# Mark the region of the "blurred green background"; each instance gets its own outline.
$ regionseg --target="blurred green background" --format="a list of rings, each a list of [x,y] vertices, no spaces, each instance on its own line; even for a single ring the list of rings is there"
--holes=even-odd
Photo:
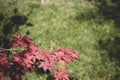
[[[68,63],[67,68],[70,73],[71,80],[120,80],[120,0],[49,0],[46,2],[41,3],[41,0],[0,0],[0,41],[1,41],[0,45],[4,44],[2,47],[8,48],[8,42],[9,38],[13,36],[13,34],[24,34],[27,32],[29,32],[28,36],[32,39],[33,39],[34,43],[42,50],[49,49],[47,50],[63,47],[67,47],[79,51],[79,60],[73,63]],[[39,75],[34,72],[23,76],[22,77],[23,80],[51,80],[48,75]]]

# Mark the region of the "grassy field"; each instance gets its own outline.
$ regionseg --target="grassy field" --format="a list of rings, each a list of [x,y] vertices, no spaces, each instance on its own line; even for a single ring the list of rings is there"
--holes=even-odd
[[[69,63],[67,66],[68,70],[70,73],[72,79],[70,80],[120,80],[120,62],[119,64],[120,58],[120,49],[120,29],[115,20],[111,18],[105,18],[101,11],[99,13],[100,9],[98,6],[94,5],[94,0],[90,2],[86,0],[52,0],[48,3],[47,4],[43,4],[38,0],[21,0],[19,1],[15,0],[11,1],[7,0],[2,2],[2,0],[0,0],[2,4],[1,6],[0,4],[0,16],[4,15],[4,20],[0,22],[1,26],[0,28],[1,32],[0,36],[5,38],[9,38],[10,37],[14,34],[24,34],[28,31],[30,32],[29,37],[32,38],[36,45],[42,50],[50,49],[54,49],[62,47],[66,47],[80,51],[79,52],[79,60],[74,63]],[[33,72],[33,74],[29,73],[27,75],[23,76],[23,80],[46,80],[47,76],[48,75],[37,75],[37,74]],[[20,18],[16,23],[13,18],[17,16],[17,17]],[[8,29],[10,30],[5,30]],[[8,37],[3,37],[6,36]]]

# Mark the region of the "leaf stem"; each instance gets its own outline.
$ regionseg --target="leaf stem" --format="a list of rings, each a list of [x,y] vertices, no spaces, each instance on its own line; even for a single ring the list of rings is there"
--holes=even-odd
[[[8,49],[0,48],[0,51],[20,51],[22,49]]]

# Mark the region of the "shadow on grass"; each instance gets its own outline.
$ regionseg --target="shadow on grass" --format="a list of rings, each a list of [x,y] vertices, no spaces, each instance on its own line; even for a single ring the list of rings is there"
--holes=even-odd
[[[13,12],[14,14],[9,14],[9,12],[5,12],[8,13],[8,15],[5,15],[5,13],[0,13],[0,28],[1,30],[0,31],[2,32],[0,33],[0,48],[9,48],[8,44],[9,45],[9,38],[11,37],[11,35],[16,34],[17,31],[19,31],[19,28],[21,25],[26,25],[26,26],[33,26],[33,24],[32,23],[27,23],[28,20],[28,17],[27,16],[22,15],[17,12],[17,8],[13,9]],[[8,15],[12,15],[8,17]]]
[[[50,71],[48,69],[46,72],[42,69],[44,68],[40,68],[36,70],[36,73],[42,75],[46,74],[50,74]]]
[[[120,69],[119,71],[120,67],[120,37],[118,36],[114,36],[116,37],[105,39],[107,40],[100,40],[99,43],[101,49],[107,51],[108,57],[109,55],[110,61],[114,62],[113,61],[117,63],[115,63],[116,69],[116,74],[114,75],[113,76],[110,80],[119,80],[120,78]],[[102,56],[104,57],[103,54]]]
[[[99,9],[98,12],[103,15],[104,19],[106,20],[110,20],[110,19],[114,21],[115,25],[116,28],[120,28],[120,21],[119,23],[120,19],[120,0],[99,0],[99,5],[97,5],[98,9]]]
[[[78,14],[78,16],[76,16],[76,20],[81,21],[87,21],[92,20],[98,24],[101,24],[105,22],[106,21],[110,21],[111,19],[114,23],[116,28],[120,28],[120,21],[119,23],[120,19],[120,0],[89,0],[87,1],[92,3],[92,5],[95,5],[97,9],[98,10],[89,10],[89,9],[82,13]]]
[[[75,19],[81,22],[82,20],[83,22],[92,20],[93,21],[97,24],[100,25],[106,22],[106,21],[110,22],[108,21],[113,21],[114,27],[118,29],[119,27],[120,29],[120,0],[88,0],[88,2],[90,2],[94,5],[96,6],[97,10],[89,10],[89,9],[84,12],[77,15]],[[104,40],[100,39],[102,40],[99,40],[99,45],[101,50],[103,50],[107,51],[107,54],[111,62],[115,62],[116,70],[115,74],[113,76],[110,80],[120,80],[120,36],[116,36],[112,37],[107,38],[109,39]],[[106,57],[106,54],[102,54],[104,55],[101,55],[102,59],[104,59],[103,57],[107,58]],[[114,35],[116,35],[115,33]]]

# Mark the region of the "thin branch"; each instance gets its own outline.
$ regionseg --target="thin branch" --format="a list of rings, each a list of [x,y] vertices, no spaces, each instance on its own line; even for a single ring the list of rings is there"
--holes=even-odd
[[[25,34],[23,34],[21,38],[18,39],[20,40],[26,35],[30,32],[28,30]]]
[[[21,49],[8,49],[0,48],[0,51],[21,51]]]

